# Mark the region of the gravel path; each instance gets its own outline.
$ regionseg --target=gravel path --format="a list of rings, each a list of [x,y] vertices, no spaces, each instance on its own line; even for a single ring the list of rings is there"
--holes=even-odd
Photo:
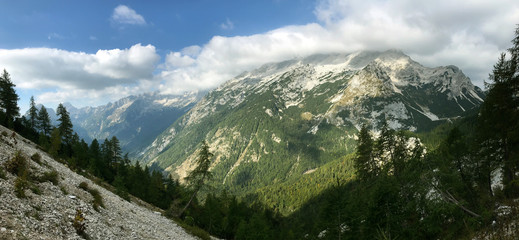
[[[75,173],[65,166],[54,160],[42,151],[38,150],[35,144],[24,139],[17,134],[14,138],[9,130],[0,125],[0,167],[5,173],[7,179],[0,179],[0,240],[5,239],[84,239],[76,233],[72,225],[73,220],[77,209],[82,209],[85,219],[86,233],[90,239],[198,239],[186,233],[186,232],[172,221],[149,209],[124,200],[111,192],[97,185],[88,179]],[[18,149],[30,161],[30,171],[37,176],[55,169],[59,174],[59,182],[57,186],[49,182],[38,183],[34,182],[34,188],[41,190],[39,194],[29,189],[25,191],[27,198],[17,198],[14,191],[14,184],[16,176],[5,171],[4,163],[13,156]],[[98,190],[102,196],[105,208],[100,208],[99,212],[93,209],[92,204],[93,198],[91,194],[77,187],[82,182],[87,182],[89,187]],[[41,154],[41,165],[29,159],[35,153]]]

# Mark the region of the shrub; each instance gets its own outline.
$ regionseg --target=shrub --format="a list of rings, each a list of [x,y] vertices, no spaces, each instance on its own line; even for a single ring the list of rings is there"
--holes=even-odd
[[[60,186],[60,188],[61,192],[65,195],[68,195],[68,191],[66,190],[64,186]]]
[[[88,185],[89,184],[85,182],[81,182],[79,185],[79,188],[84,189],[82,190],[88,191],[89,190]]]
[[[5,131],[2,131],[2,135],[3,137],[7,137],[8,135],[9,134]]]
[[[28,163],[24,156],[22,155],[21,151],[17,151],[13,157],[8,161],[5,163],[5,167],[7,171],[18,176],[22,176],[27,174],[28,168]]]
[[[0,178],[2,179],[6,179],[6,175],[2,168],[0,168]]]
[[[85,182],[81,182],[78,187],[90,193],[93,197],[94,198],[93,203],[93,208],[97,211],[99,211],[99,207],[105,207],[103,201],[102,197],[99,191],[98,190],[89,188],[87,183]]]
[[[15,186],[14,184],[15,190],[15,195],[19,198],[26,198],[25,189],[29,186],[29,182],[27,181],[25,177],[20,177],[20,176],[15,179]]]
[[[76,213],[72,224],[78,235],[83,236],[86,234],[85,231],[86,228],[84,220],[86,220],[85,219],[81,210],[77,208]]]
[[[34,153],[31,157],[32,160],[40,165],[41,165],[41,155],[38,153]]]
[[[30,188],[30,189],[34,194],[41,195],[42,191],[41,190],[37,185],[31,184],[29,182]]]
[[[99,211],[99,207],[105,207],[103,201],[102,197],[99,192],[98,190],[94,189],[89,189],[90,194],[92,195],[94,199],[93,204],[94,209],[97,211]]]
[[[42,173],[44,174],[36,179],[40,182],[46,182],[46,181],[50,182],[54,185],[58,185],[59,181],[59,175],[57,171],[53,170],[48,172]]]

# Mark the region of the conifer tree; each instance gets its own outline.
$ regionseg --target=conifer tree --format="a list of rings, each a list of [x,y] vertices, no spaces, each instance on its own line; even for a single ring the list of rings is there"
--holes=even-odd
[[[58,126],[59,132],[61,136],[64,143],[69,145],[72,143],[73,131],[73,126],[71,122],[70,116],[68,112],[61,102],[58,106],[58,107],[56,112],[59,117],[58,120],[59,122]]]
[[[9,73],[5,69],[0,77],[0,107],[4,112],[5,115],[4,122],[8,127],[13,124],[15,118],[19,116],[19,112],[20,110],[18,106],[17,102],[19,98],[14,88],[16,86],[11,80]]]
[[[50,141],[50,145],[49,154],[55,157],[57,157],[61,148],[61,142],[62,144],[60,133],[58,129],[56,128],[55,127],[52,131]]]
[[[36,129],[38,124],[37,125],[38,119],[38,111],[35,105],[34,97],[32,95],[30,99],[29,117],[29,122],[30,128],[35,129]]]
[[[484,161],[494,159],[502,166],[503,178],[503,184],[505,188],[505,194],[509,197],[514,197],[519,196],[519,177],[516,175],[519,170],[519,129],[519,26],[515,32],[515,37],[512,41],[513,45],[508,51],[511,58],[507,59],[506,54],[502,53],[494,67],[493,72],[489,75],[490,83],[485,84],[488,89],[488,93],[480,111],[479,124],[480,141],[487,148],[502,149],[501,153],[492,157],[480,157]],[[493,163],[484,162],[480,165],[491,166]]]
[[[357,153],[354,162],[355,167],[357,171],[358,176],[360,180],[366,180],[372,178],[378,174],[378,167],[373,157],[374,153],[373,144],[374,146],[373,140],[366,126],[364,124],[359,132],[359,136],[357,148]]]
[[[213,155],[209,150],[209,146],[208,146],[206,141],[203,141],[196,163],[197,166],[191,171],[185,179],[193,189],[194,191],[190,199],[186,205],[177,216],[181,216],[183,213],[189,206],[198,192],[204,185],[206,180],[208,180],[212,177],[212,173],[209,170],[211,162],[210,159]]]
[[[51,130],[51,121],[48,113],[45,107],[42,105],[39,112],[38,111],[37,122],[37,126],[40,131],[47,137]]]

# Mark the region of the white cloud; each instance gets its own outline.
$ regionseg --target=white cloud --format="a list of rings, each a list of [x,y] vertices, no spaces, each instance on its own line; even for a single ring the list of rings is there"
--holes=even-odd
[[[146,22],[143,16],[139,14],[134,10],[124,5],[120,5],[115,8],[111,17],[111,20],[116,23],[122,24],[137,25],[144,25],[147,23]]]
[[[234,24],[228,17],[225,22],[221,24],[220,23],[220,28],[224,30],[230,30],[234,29]]]
[[[131,94],[160,90],[165,93],[178,93],[194,90],[208,90],[245,71],[254,69],[265,63],[306,56],[317,53],[350,52],[361,50],[375,50],[400,49],[425,66],[457,65],[477,84],[481,86],[501,52],[510,46],[515,24],[519,22],[519,2],[515,0],[502,0],[490,1],[470,0],[464,1],[440,0],[432,2],[408,0],[376,1],[353,0],[349,1],[333,0],[321,0],[314,11],[319,22],[302,25],[287,26],[256,35],[228,37],[215,36],[202,46],[191,46],[167,54],[164,61],[158,65],[159,57],[154,46],[137,44],[128,49],[99,50],[94,54],[45,48],[0,50],[0,70],[6,67],[16,85],[23,89],[36,89],[48,92],[35,98],[39,101],[60,101],[81,102],[85,105],[95,105]],[[146,24],[144,18],[128,7],[121,5],[114,10],[112,21],[127,24]],[[230,19],[225,25],[232,25]]]
[[[314,13],[320,22],[294,26],[287,26],[264,33],[248,36],[225,37],[215,36],[206,44],[200,47],[199,53],[195,55],[181,52],[169,53],[165,68],[158,76],[163,82],[161,90],[168,93],[177,93],[188,90],[213,88],[243,71],[250,70],[268,62],[274,62],[318,53],[339,52],[351,52],[361,50],[375,50],[400,49],[418,61],[429,67],[444,65],[458,65],[477,85],[482,86],[499,54],[510,46],[515,24],[519,22],[519,2],[514,0],[487,1],[475,0],[459,1],[443,0],[431,2],[410,0],[374,1],[354,0],[350,1],[334,0],[323,0],[318,3]]]
[[[104,103],[115,96],[124,97],[127,92],[148,92],[151,88],[149,82],[153,80],[153,73],[160,58],[154,46],[150,45],[143,46],[139,43],[127,49],[100,50],[94,54],[89,54],[82,52],[76,52],[47,48],[37,48],[15,49],[8,50],[0,49],[0,68],[5,69],[11,74],[13,82],[21,89],[36,89],[42,91],[46,90],[50,92],[36,98],[40,99],[62,101],[69,101],[81,99],[85,102],[93,102]]]

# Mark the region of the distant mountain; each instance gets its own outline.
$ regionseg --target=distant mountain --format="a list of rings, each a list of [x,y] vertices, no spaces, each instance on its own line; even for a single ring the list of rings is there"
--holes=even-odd
[[[241,192],[299,177],[306,172],[315,170],[326,163],[354,151],[356,134],[361,125],[367,124],[377,129],[385,120],[391,128],[415,131],[425,131],[445,121],[461,116],[467,111],[480,105],[485,94],[477,87],[455,66],[429,68],[421,65],[399,51],[392,50],[384,52],[363,51],[351,54],[326,54],[265,65],[257,69],[235,77],[209,93],[188,112],[156,138],[139,157],[150,164],[157,164],[182,180],[193,166],[201,140],[207,140],[215,156],[212,168],[214,175],[214,185],[236,192]]]
[[[82,138],[89,142],[94,139],[102,140],[116,136],[120,141],[123,151],[135,155],[154,140],[156,136],[162,132],[174,122],[178,118],[190,110],[203,95],[205,93],[194,92],[178,95],[164,95],[157,93],[151,93],[134,96],[130,96],[102,106],[92,107],[77,108],[68,103],[63,104],[70,114],[74,129],[78,134]],[[48,109],[49,114],[55,124],[57,118],[53,109]]]

